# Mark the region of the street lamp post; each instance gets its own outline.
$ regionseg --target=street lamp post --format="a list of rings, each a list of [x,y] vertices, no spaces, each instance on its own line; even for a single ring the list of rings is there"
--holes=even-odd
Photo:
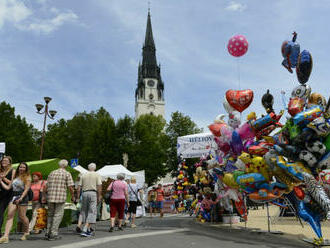
[[[43,154],[43,149],[45,134],[46,123],[47,115],[50,119],[54,119],[55,115],[56,115],[57,111],[53,110],[48,110],[48,103],[53,99],[49,97],[44,97],[45,104],[45,108],[43,112],[41,112],[44,106],[43,104],[35,104],[36,109],[38,114],[44,114],[44,118],[43,129],[41,145],[40,150],[40,160],[42,160]]]

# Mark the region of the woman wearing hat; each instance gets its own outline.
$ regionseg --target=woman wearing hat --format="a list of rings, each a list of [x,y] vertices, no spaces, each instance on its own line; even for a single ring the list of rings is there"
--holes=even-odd
[[[42,180],[42,176],[41,172],[33,172],[32,175],[32,179],[33,181],[31,185],[31,190],[33,191],[32,210],[32,217],[30,221],[29,228],[29,232],[31,232],[33,230],[36,223],[37,217],[37,211],[40,207],[41,209],[41,204],[40,199],[41,199],[40,195],[43,191],[46,181]],[[35,229],[35,233],[41,233],[42,230],[40,229]]]

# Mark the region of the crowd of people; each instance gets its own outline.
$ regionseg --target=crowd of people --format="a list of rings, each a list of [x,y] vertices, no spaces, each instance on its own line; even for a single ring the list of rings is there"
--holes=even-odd
[[[47,224],[44,238],[50,241],[60,239],[59,232],[59,227],[63,219],[65,206],[68,197],[67,193],[69,190],[71,197],[71,201],[75,203],[79,202],[81,206],[76,232],[85,237],[93,236],[96,228],[92,226],[96,223],[97,215],[97,207],[102,201],[104,197],[109,197],[110,213],[110,223],[109,232],[113,232],[117,225],[119,230],[123,230],[123,226],[136,227],[135,220],[136,216],[137,206],[141,205],[141,191],[134,177],[125,181],[125,175],[121,173],[117,174],[117,179],[112,181],[108,187],[105,196],[102,196],[102,185],[101,176],[95,172],[96,168],[96,164],[91,162],[88,166],[88,173],[83,174],[78,181],[78,187],[75,192],[75,185],[72,176],[66,169],[68,165],[68,161],[63,159],[59,161],[59,169],[53,171],[48,175],[47,180],[43,180],[42,172],[36,172],[30,173],[28,164],[22,161],[15,170],[12,166],[12,158],[9,156],[4,156],[0,163],[0,228],[2,227],[6,210],[7,210],[7,215],[4,232],[0,239],[0,243],[8,243],[10,233],[12,229],[16,212],[22,225],[23,234],[20,239],[24,242],[32,232],[38,234],[42,232],[42,229],[38,228],[36,224],[38,212],[39,208],[47,208]],[[160,209],[161,216],[164,216],[161,210],[163,206],[164,194],[161,185],[154,191],[156,192],[154,204],[150,205],[152,209]],[[27,210],[30,202],[32,202],[32,216],[30,221],[27,216]]]

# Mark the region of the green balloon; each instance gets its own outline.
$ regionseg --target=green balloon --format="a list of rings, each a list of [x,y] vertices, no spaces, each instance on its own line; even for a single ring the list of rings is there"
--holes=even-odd
[[[325,139],[324,144],[326,147],[327,151],[330,151],[330,133]]]

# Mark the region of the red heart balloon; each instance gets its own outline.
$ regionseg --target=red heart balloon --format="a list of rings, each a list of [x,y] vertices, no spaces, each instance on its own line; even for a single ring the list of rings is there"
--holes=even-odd
[[[226,93],[226,98],[229,104],[236,110],[240,112],[244,111],[252,103],[254,94],[252,90],[248,89],[249,90],[228,90]]]

